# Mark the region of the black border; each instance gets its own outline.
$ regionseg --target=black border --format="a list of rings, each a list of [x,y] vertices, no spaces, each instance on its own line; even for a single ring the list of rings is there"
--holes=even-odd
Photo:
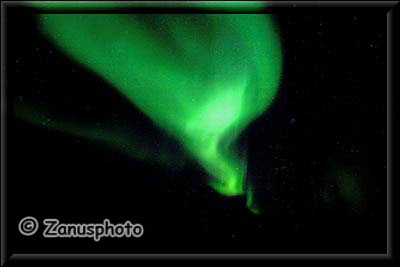
[[[394,44],[398,39],[393,29],[395,18],[393,8],[399,9],[399,1],[324,1],[320,2],[306,1],[268,1],[267,6],[275,11],[294,11],[299,8],[308,7],[328,8],[337,7],[387,7],[387,227],[387,254],[381,254],[11,254],[7,249],[7,225],[6,215],[7,183],[6,179],[7,167],[7,161],[5,153],[7,144],[6,127],[7,110],[6,73],[5,61],[6,57],[5,38],[7,7],[23,6],[27,3],[23,1],[1,1],[1,8],[1,134],[1,259],[0,266],[4,266],[12,261],[31,261],[44,260],[57,261],[70,260],[74,261],[89,260],[127,260],[144,259],[148,260],[191,259],[201,260],[220,259],[249,259],[290,260],[297,259],[302,260],[307,259],[344,260],[349,259],[368,260],[373,259],[394,260],[393,249],[393,168],[392,164],[393,150],[393,87],[394,80],[393,73]],[[151,1],[147,2],[119,1],[120,8],[136,10],[132,13],[160,10],[162,7],[170,12],[181,13],[191,8],[191,4],[186,1]],[[265,11],[238,10],[228,11],[224,9],[218,9],[222,4],[217,1],[213,1],[218,7],[211,13],[265,13]],[[42,13],[81,13],[72,9],[41,12]],[[103,9],[94,7],[90,10],[86,10],[82,13],[106,13]],[[91,3],[101,4],[108,1],[94,1]],[[114,13],[122,13],[114,9]],[[199,11],[204,14],[204,9]]]

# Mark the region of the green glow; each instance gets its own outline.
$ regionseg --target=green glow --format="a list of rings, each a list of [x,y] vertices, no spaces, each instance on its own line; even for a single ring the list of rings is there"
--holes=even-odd
[[[201,164],[211,177],[209,184],[219,193],[229,196],[245,194],[246,161],[238,156],[235,150],[235,142],[242,131],[251,121],[265,111],[272,102],[278,87],[282,68],[281,50],[278,36],[269,15],[261,14],[176,14],[138,15],[116,14],[40,14],[39,18],[40,26],[44,34],[66,54],[106,80],[158,125],[176,138],[191,155],[195,159]],[[248,198],[254,197],[248,193]]]
[[[341,199],[355,212],[360,213],[364,211],[366,206],[366,201],[365,186],[363,181],[365,177],[361,177],[359,173],[356,168],[342,168],[337,170],[337,178],[338,192]]]
[[[349,211],[356,213],[363,213],[367,207],[367,182],[369,178],[368,170],[357,162],[349,162],[334,160],[330,164],[325,180],[325,186],[322,190],[321,195],[326,204],[333,207],[339,203],[350,210]]]

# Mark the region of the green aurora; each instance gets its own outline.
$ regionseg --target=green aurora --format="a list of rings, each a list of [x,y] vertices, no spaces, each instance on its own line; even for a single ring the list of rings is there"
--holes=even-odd
[[[239,156],[235,145],[238,138],[245,128],[271,105],[278,89],[282,70],[282,57],[279,36],[270,15],[262,14],[129,14],[39,14],[38,19],[41,30],[46,37],[65,54],[107,81],[162,129],[175,138],[193,159],[197,161],[210,176],[209,185],[220,194],[227,196],[247,195],[247,205],[252,212],[259,213],[250,185],[246,183],[246,159]],[[91,133],[85,133],[89,138]]]

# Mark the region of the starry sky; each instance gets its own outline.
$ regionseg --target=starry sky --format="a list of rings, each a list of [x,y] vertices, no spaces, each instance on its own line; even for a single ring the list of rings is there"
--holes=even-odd
[[[116,251],[126,253],[264,253],[386,253],[386,135],[386,10],[346,9],[340,13],[310,8],[300,12],[278,12],[273,16],[279,32],[282,49],[283,65],[281,82],[276,96],[268,111],[256,119],[243,131],[238,142],[247,159],[247,178],[252,182],[254,195],[262,213],[258,215],[248,211],[244,196],[228,197],[218,194],[206,184],[207,173],[195,161],[187,160],[181,147],[101,78],[67,57],[40,33],[34,13],[8,11],[7,36],[7,95],[11,110],[22,110],[26,113],[37,114],[40,123],[33,125],[9,112],[9,171],[10,204],[15,207],[10,220],[15,221],[29,213],[43,218],[54,217],[71,222],[93,222],[109,218],[114,221],[137,220],[144,226],[146,234],[139,240],[106,240],[100,244],[76,240],[44,240],[39,237],[27,241],[16,234],[11,244],[11,249],[33,253],[69,251],[90,253]],[[39,124],[84,127],[101,134],[97,140],[53,129]],[[138,158],[125,153],[128,147],[138,147],[145,144],[160,153],[159,162],[145,160],[149,157],[144,151]],[[104,141],[111,134],[114,143],[123,144],[117,150]],[[174,160],[164,160],[163,154],[173,151]],[[134,136],[132,143],[125,143],[126,137]],[[19,199],[22,194],[30,203]]]

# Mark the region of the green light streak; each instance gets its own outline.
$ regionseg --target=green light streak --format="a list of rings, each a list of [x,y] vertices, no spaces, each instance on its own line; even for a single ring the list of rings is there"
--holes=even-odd
[[[254,193],[251,185],[250,185],[247,190],[247,197],[246,204],[249,210],[255,214],[260,214],[261,212],[261,210],[259,208],[257,202],[256,204]]]
[[[235,153],[235,142],[242,131],[251,121],[265,111],[272,102],[278,88],[281,72],[282,63],[279,39],[269,15],[259,14],[198,14],[186,15],[182,14],[170,15],[84,14],[39,14],[40,26],[44,34],[67,55],[105,79],[160,127],[176,138],[183,146],[203,167],[211,177],[209,183],[215,190],[224,195],[230,196],[246,194],[246,162]]]
[[[38,110],[31,105],[16,103],[14,105],[14,113],[16,117],[33,125],[44,127],[52,131],[57,131],[61,133],[70,135],[100,143],[116,151],[140,160],[150,162],[155,162],[170,169],[182,169],[185,163],[182,153],[178,149],[174,150],[167,146],[163,147],[156,146],[152,146],[150,142],[142,137],[137,135],[128,129],[119,126],[109,125],[98,126],[95,122],[79,122],[60,118],[59,114],[54,114],[48,111]]]

